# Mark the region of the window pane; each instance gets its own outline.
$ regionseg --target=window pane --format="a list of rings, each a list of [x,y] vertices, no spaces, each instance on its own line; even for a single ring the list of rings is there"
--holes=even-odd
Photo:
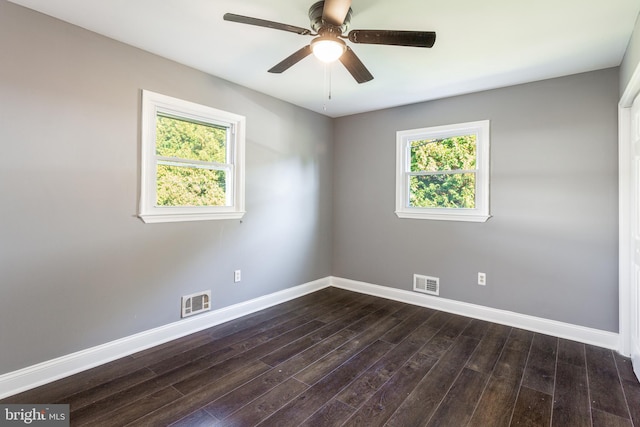
[[[188,167],[172,166],[157,164],[157,193],[156,206],[226,206],[226,171],[220,170],[212,170]]]
[[[416,140],[410,142],[410,172],[429,171],[470,170],[476,169],[476,134],[440,139],[434,139]]]
[[[409,207],[442,208],[475,208],[475,173],[455,174],[444,174],[413,176],[409,176],[409,185],[410,189],[409,200]]]
[[[156,122],[156,154],[162,156],[221,163],[227,163],[226,143],[227,137],[227,128],[212,126],[158,115]]]

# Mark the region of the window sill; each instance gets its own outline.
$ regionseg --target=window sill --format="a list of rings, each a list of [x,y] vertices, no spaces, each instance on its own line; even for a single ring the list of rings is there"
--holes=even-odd
[[[240,219],[244,216],[245,212],[231,212],[209,213],[184,213],[176,214],[178,213],[168,214],[139,214],[138,217],[142,219],[143,222],[148,223],[177,222],[212,220],[225,220]]]
[[[435,220],[455,221],[474,222],[485,222],[492,216],[487,214],[472,214],[450,213],[436,213],[396,211],[396,215],[400,218],[405,219],[412,219]]]

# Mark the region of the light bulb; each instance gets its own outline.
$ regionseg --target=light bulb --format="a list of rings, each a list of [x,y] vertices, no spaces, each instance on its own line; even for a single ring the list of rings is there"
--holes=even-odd
[[[335,61],[343,54],[346,49],[346,44],[342,40],[335,38],[330,38],[320,37],[313,40],[311,44],[313,54],[320,60],[327,63]]]

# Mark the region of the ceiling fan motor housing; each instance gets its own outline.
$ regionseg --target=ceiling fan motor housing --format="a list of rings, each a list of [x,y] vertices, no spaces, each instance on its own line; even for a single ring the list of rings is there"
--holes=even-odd
[[[319,1],[310,6],[309,13],[310,25],[313,30],[320,35],[325,35],[330,34],[337,37],[345,33],[349,27],[352,14],[352,10],[350,7],[342,25],[340,26],[336,26],[326,22],[322,19],[325,1]]]

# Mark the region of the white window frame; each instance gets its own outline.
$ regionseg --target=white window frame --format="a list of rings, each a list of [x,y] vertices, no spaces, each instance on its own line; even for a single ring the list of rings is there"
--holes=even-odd
[[[490,218],[489,207],[489,190],[490,172],[489,168],[490,140],[490,120],[479,121],[409,130],[397,131],[396,136],[396,206],[395,213],[400,218],[461,221],[484,222]],[[410,143],[415,140],[432,139],[440,139],[471,134],[476,134],[476,169],[469,171],[462,171],[458,173],[469,172],[476,174],[475,203],[475,208],[433,208],[413,207],[409,206],[410,148]]]
[[[199,104],[175,98],[146,90],[142,90],[141,143],[141,176],[139,217],[146,223],[231,219],[241,219],[245,213],[244,175],[245,139],[245,117]],[[227,206],[156,206],[157,177],[157,163],[168,161],[156,155],[156,120],[159,114],[179,119],[229,128],[227,148],[229,164],[223,165],[230,171],[227,181]]]

